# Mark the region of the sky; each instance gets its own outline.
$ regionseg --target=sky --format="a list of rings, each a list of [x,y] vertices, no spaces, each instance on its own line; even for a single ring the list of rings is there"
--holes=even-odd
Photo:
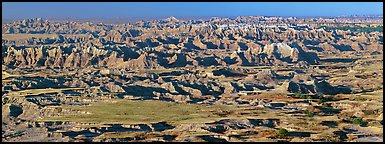
[[[211,17],[215,16],[222,17],[247,16],[259,15],[270,16],[330,16],[353,15],[383,15],[383,2],[298,2],[2,2],[2,19],[11,19],[15,20],[33,18],[106,18],[129,17],[166,17],[173,16],[177,18],[180,17]]]

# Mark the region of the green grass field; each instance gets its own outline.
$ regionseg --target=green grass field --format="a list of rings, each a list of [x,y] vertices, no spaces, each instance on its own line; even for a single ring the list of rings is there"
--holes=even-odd
[[[56,93],[63,91],[69,91],[78,90],[82,90],[85,88],[63,88],[57,89],[51,88],[48,88],[44,89],[30,89],[18,91],[13,91],[9,93],[8,92],[8,96],[13,97],[11,96],[15,97],[20,96],[20,97],[25,96],[31,96],[43,94]]]
[[[160,101],[153,101],[155,100],[147,101],[120,100],[113,102],[102,102],[94,103],[88,106],[70,106],[64,108],[79,111],[86,111],[92,114],[81,114],[67,115],[55,117],[47,117],[42,119],[41,121],[68,121],[86,123],[113,124],[135,124],[150,123],[166,121],[172,123],[201,123],[212,122],[223,118],[216,114],[216,112],[227,111],[232,110],[232,107],[223,105],[216,105],[212,106],[208,105],[186,104],[179,104],[170,102]]]

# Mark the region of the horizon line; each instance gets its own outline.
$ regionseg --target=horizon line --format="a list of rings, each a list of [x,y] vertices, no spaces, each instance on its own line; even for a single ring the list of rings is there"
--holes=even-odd
[[[244,15],[224,16],[218,16],[214,15],[210,16],[194,16],[190,15],[180,16],[176,16],[172,15],[168,16],[126,16],[106,17],[42,17],[22,18],[2,18],[3,22],[5,20],[9,21],[14,20],[12,21],[17,21],[31,19],[36,19],[38,18],[50,20],[54,20],[73,19],[79,20],[94,19],[139,19],[144,18],[142,19],[155,18],[167,18],[171,17],[180,18],[216,18],[214,17],[222,18],[226,18],[245,17],[259,16],[268,17],[291,17],[304,18],[329,17],[333,18],[338,17],[352,17],[356,16],[360,17],[369,16],[383,16],[383,14],[347,14],[345,15],[325,16],[318,15],[308,16],[300,16],[290,15],[286,16],[278,15]]]

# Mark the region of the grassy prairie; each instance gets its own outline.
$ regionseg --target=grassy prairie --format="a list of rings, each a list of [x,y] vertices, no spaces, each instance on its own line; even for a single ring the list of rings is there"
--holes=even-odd
[[[2,80],[3,80],[11,76],[10,74],[4,71],[2,71]]]
[[[65,73],[58,73],[50,74],[42,72],[38,72],[25,74],[9,74],[8,72],[4,71],[2,71],[2,80],[4,81],[6,79],[10,78],[27,77],[37,77],[41,76],[42,77],[46,76],[53,77],[58,77],[74,75],[76,73],[73,71]]]
[[[21,96],[31,96],[43,94],[53,93],[57,93],[63,91],[79,90],[83,90],[85,88],[65,88],[55,89],[51,88],[47,88],[45,89],[30,89],[18,91],[13,91],[9,93],[8,92],[8,96],[16,96],[14,97]]]
[[[9,74],[8,72],[4,71],[2,71],[2,80],[9,78],[24,77],[38,77],[39,75],[39,73],[24,74],[19,74],[21,75],[15,74]]]
[[[175,72],[181,72],[184,70],[176,69],[146,69],[142,70],[138,70],[139,73],[148,73],[153,74],[151,73],[158,74],[162,73]]]
[[[244,119],[248,118],[251,119],[260,118],[264,119],[269,118],[277,118],[277,119],[285,117],[281,111],[269,111],[265,109],[261,109],[254,106],[246,106],[224,105],[218,104],[214,105],[192,104],[181,104],[170,102],[155,100],[136,101],[134,100],[121,100],[117,100],[106,102],[101,102],[91,103],[90,105],[82,106],[67,106],[62,108],[73,111],[89,112],[88,114],[82,113],[83,114],[75,113],[52,117],[44,117],[38,121],[65,121],[85,123],[106,124],[147,124],[159,122],[165,122],[177,124],[200,124],[214,122],[223,119]]]
[[[145,101],[119,100],[112,102],[99,102],[86,106],[70,106],[65,109],[70,109],[76,111],[86,111],[92,114],[81,114],[67,115],[55,117],[47,117],[42,119],[42,121],[69,121],[87,123],[114,124],[134,124],[151,123],[165,121],[172,123],[201,123],[212,122],[223,118],[218,115],[214,112],[229,111],[233,109],[231,106],[219,105],[208,105],[186,104],[179,104],[170,102],[150,100]]]
[[[229,66],[229,68],[239,68],[254,69],[272,69],[272,66]]]
[[[51,38],[56,37],[56,34],[2,34],[2,39],[11,40],[24,40],[31,39],[32,37],[45,39],[46,38]]]

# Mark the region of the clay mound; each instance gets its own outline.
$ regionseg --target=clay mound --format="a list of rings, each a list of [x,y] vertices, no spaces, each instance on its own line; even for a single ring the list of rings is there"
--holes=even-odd
[[[295,63],[303,61],[310,64],[319,63],[319,58],[316,53],[308,52],[303,51],[302,48],[295,44],[293,44],[294,48],[284,43],[275,43],[266,45],[263,47],[257,44],[253,43],[248,43],[244,46],[248,49],[244,51],[240,49],[246,49],[239,46],[235,47],[238,51],[235,51],[228,57],[223,60],[228,64],[233,65],[251,66],[260,65],[280,65],[290,63]]]
[[[108,93],[109,92],[116,93],[121,93],[126,91],[121,87],[122,86],[118,84],[120,83],[114,82],[110,82],[106,84],[103,84],[105,85],[101,88],[103,88],[102,90],[106,89]]]
[[[220,69],[218,70],[214,70],[213,73],[214,76],[219,76],[224,75],[226,77],[242,77],[247,75],[242,73],[243,72],[233,70],[225,69]]]
[[[107,35],[105,37],[106,40],[109,41],[117,43],[121,42],[123,36],[120,32],[115,30],[110,30],[112,31],[109,31]]]
[[[174,54],[174,55],[168,62],[167,67],[185,67],[187,65],[192,65],[192,63],[191,59],[189,59],[186,55],[182,54]]]
[[[292,81],[291,81],[286,85],[284,86],[287,86],[287,91],[291,93],[314,94],[317,93],[332,95],[341,94],[347,94],[351,93],[351,89],[345,86],[333,86],[328,83],[329,82],[324,81],[320,81],[314,80],[312,84],[297,83]]]
[[[126,62],[127,63],[123,65],[127,68],[139,69],[150,68],[157,68],[161,67],[157,61],[152,57],[151,57],[146,53],[145,53],[141,55],[136,59],[130,60]]]
[[[201,49],[207,49],[207,46],[204,44],[202,42],[199,37],[198,35],[197,37],[195,37],[192,43],[193,45]]]
[[[299,61],[305,61],[310,64],[318,63],[319,62],[319,58],[317,55],[317,54],[310,52],[306,52],[296,43],[292,43],[291,46],[288,45],[284,43],[272,43],[274,44],[267,45],[263,48],[263,52],[267,54],[269,58],[270,57],[273,57],[281,61],[287,62],[290,63],[295,63]]]
[[[199,57],[195,59],[198,63],[200,66],[216,66],[220,65],[217,59],[217,57],[211,56],[209,57],[202,57],[204,58]]]
[[[239,61],[237,64],[239,65],[239,64],[244,66],[263,65],[273,65],[274,61],[274,59],[271,59],[267,53],[263,52],[263,48],[260,45],[256,44],[251,43],[247,44],[247,50],[243,52],[239,52],[235,55],[233,52],[232,56],[236,56]]]
[[[26,67],[42,66],[63,68],[64,67],[87,67],[92,65],[101,66],[107,66],[114,67],[118,66],[124,62],[132,59],[136,59],[140,56],[137,52],[130,48],[125,47],[121,48],[117,47],[109,47],[101,49],[94,46],[91,46],[84,48],[69,46],[64,47],[60,46],[56,47],[46,47],[42,46],[37,48],[29,48],[21,46],[19,47],[9,47],[4,54],[3,60],[3,64],[7,66]]]
[[[178,22],[180,21],[176,18],[172,16],[170,17],[169,17],[163,20],[165,22]]]

